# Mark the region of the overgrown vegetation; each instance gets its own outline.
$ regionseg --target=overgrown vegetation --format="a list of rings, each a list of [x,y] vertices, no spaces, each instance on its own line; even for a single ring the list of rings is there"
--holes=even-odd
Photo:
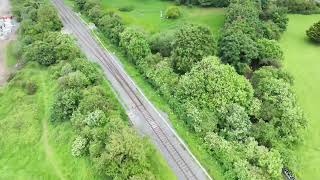
[[[70,121],[77,135],[70,149],[70,154],[76,157],[82,156],[89,159],[93,165],[96,174],[104,178],[125,179],[159,179],[174,178],[172,173],[159,157],[158,153],[147,139],[142,137],[132,128],[128,126],[127,118],[115,97],[98,66],[84,58],[79,49],[72,38],[61,33],[62,24],[53,6],[44,1],[32,1],[26,0],[16,6],[16,14],[21,22],[21,27],[19,31],[19,39],[21,46],[22,57],[25,63],[39,63],[44,69],[49,68],[54,70],[52,76],[57,84],[55,96],[51,107],[50,118],[53,126],[60,126],[66,122]],[[36,93],[37,85],[32,80],[24,82],[21,86],[26,89],[26,93],[31,95]],[[92,4],[84,4],[84,8],[89,9],[93,8]],[[132,46],[134,50],[138,46]]]
[[[301,133],[307,123],[297,103],[292,88],[293,81],[291,76],[281,68],[283,58],[283,54],[277,42],[281,35],[286,29],[288,19],[286,15],[286,9],[278,7],[273,1],[254,2],[249,0],[238,0],[232,1],[227,10],[225,27],[216,47],[211,31],[200,25],[186,25],[165,37],[158,34],[150,38],[144,36],[141,30],[126,28],[119,17],[116,24],[122,24],[124,31],[114,31],[112,37],[120,37],[120,45],[116,43],[136,66],[147,80],[162,94],[177,114],[190,128],[190,132],[195,133],[210,154],[219,160],[224,168],[227,179],[281,179],[281,170],[283,166],[294,167],[294,158],[291,154],[292,150],[301,140]],[[93,22],[97,21],[96,17],[91,15],[76,1],[78,10],[90,17]],[[213,56],[217,50],[221,60]],[[98,23],[98,28],[103,28]]]

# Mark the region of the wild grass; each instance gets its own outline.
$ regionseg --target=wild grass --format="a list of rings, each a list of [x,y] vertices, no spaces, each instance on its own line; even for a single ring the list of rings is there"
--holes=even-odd
[[[12,80],[0,89],[0,175],[1,179],[97,179],[99,178],[94,176],[91,164],[86,158],[75,158],[71,156],[70,149],[74,134],[70,122],[66,122],[58,125],[49,123],[49,109],[53,99],[55,91],[56,81],[51,78],[51,72],[45,68],[33,63],[31,63],[18,72]],[[27,95],[21,84],[28,80],[32,80],[37,84],[38,88],[34,95]]]

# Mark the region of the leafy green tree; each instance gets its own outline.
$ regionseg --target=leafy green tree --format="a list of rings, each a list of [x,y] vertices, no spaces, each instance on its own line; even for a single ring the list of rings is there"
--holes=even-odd
[[[85,5],[87,0],[75,0],[75,2],[77,9],[81,11],[84,10],[84,5]]]
[[[217,58],[213,57],[206,58],[195,66],[193,68],[190,72],[184,75],[179,82],[175,91],[175,96],[180,104],[188,105],[192,105],[191,111],[195,107],[200,110],[205,110],[211,112],[219,113],[220,109],[228,104],[234,103],[239,105],[247,109],[249,109],[251,105],[253,97],[253,90],[249,82],[242,76],[238,75],[232,67],[228,65],[221,64]],[[207,119],[202,120],[205,125],[209,123],[205,121],[212,121],[212,119],[211,118]],[[206,117],[213,117],[211,115],[206,115]],[[181,110],[184,112],[185,110]]]
[[[91,8],[88,12],[88,16],[92,19],[95,24],[98,25],[100,20],[105,14],[101,7],[101,5],[95,5],[95,6]]]
[[[149,41],[150,46],[152,53],[159,53],[164,57],[169,57],[171,54],[173,48],[172,43],[172,42],[174,38],[174,34],[170,31],[165,31],[167,32],[161,32],[156,34],[152,36],[151,37]]]
[[[113,109],[112,103],[110,101],[107,97],[104,91],[101,87],[97,86],[86,89],[83,93],[83,98],[80,103],[79,106],[78,111],[79,109],[80,113],[85,115],[95,110],[100,110],[104,112],[107,112]]]
[[[282,79],[278,79],[270,77],[266,77],[259,80],[257,84],[254,86],[255,90],[255,96],[262,101],[260,119],[262,123],[257,124],[257,133],[261,129],[265,129],[268,124],[271,124],[273,128],[268,129],[273,132],[267,134],[271,136],[267,136],[259,133],[254,135],[259,141],[259,142],[267,146],[275,146],[279,143],[283,143],[289,146],[295,144],[300,141],[301,137],[300,136],[301,130],[305,127],[306,123],[305,119],[301,110],[297,104],[295,96],[289,83],[286,82]]]
[[[51,112],[51,118],[50,116],[51,121],[64,121],[69,120],[74,111],[76,110],[79,104],[81,97],[81,95],[79,91],[74,89],[65,89],[67,90],[59,91],[55,100],[52,107]]]
[[[283,57],[283,53],[281,49],[279,44],[275,41],[273,40],[263,39],[259,39],[257,42],[257,46],[259,54],[258,59],[260,65],[271,65],[276,67],[280,67],[282,65]]]
[[[243,143],[234,141],[227,141],[215,133],[208,133],[205,139],[205,143],[206,147],[210,150],[210,153],[216,157],[219,157],[218,160],[221,161],[223,166],[226,170],[225,175],[227,179],[261,180],[274,179],[281,179],[282,160],[279,152],[273,149],[269,150],[263,146],[259,146],[257,142],[252,138],[250,138]]]
[[[121,33],[120,38],[120,46],[124,49],[126,53],[132,61],[135,64],[142,60],[150,54],[151,54],[151,51],[148,42],[142,32],[141,32],[136,29],[131,28],[127,28]]]
[[[267,5],[260,15],[260,18],[266,21],[269,20],[270,20],[274,23],[279,27],[280,32],[284,32],[286,30],[287,26],[289,20],[287,16],[287,11],[286,9],[282,7],[278,7],[275,3],[269,3],[269,5]]]
[[[256,42],[252,39],[246,34],[241,31],[242,30],[227,29],[223,34],[219,41],[218,46],[218,52],[219,56],[223,62],[228,63],[234,66],[238,72],[242,72],[242,64],[251,64],[252,61],[258,57],[258,51],[257,47]]]
[[[233,21],[240,20],[244,20],[248,22],[250,24],[259,21],[259,10],[257,1],[247,0],[233,0],[227,9],[225,22],[228,23],[232,23]]]
[[[113,43],[116,45],[119,45],[120,39],[120,35],[124,30],[124,25],[122,22],[120,17],[114,13],[112,12],[110,12],[105,15],[104,14],[100,20],[99,20],[98,24],[102,31],[102,32],[106,34],[106,35],[111,41]]]
[[[154,87],[160,91],[160,93],[166,97],[170,97],[174,90],[174,88],[178,81],[178,76],[177,74],[173,72],[173,69],[169,60],[168,59],[164,59],[158,54],[154,54],[156,55],[151,55],[145,58],[146,59],[138,64],[140,69],[143,70],[144,75]]]
[[[249,134],[249,130],[251,129],[251,124],[250,119],[245,109],[245,108],[242,107],[236,104],[230,104],[225,107],[222,111],[219,123],[220,134],[227,140],[245,140]]]
[[[64,76],[59,78],[59,84],[61,88],[66,89],[72,88],[77,89],[79,89],[87,87],[89,84],[89,80],[83,73],[79,71],[75,71],[75,72],[68,73],[68,74]]]
[[[49,32],[44,35],[43,41],[48,43],[52,46],[52,50],[57,61],[63,61],[61,60],[71,61],[77,58],[81,57],[81,53],[79,47],[75,45],[74,40],[68,35],[63,34],[59,32]]]
[[[91,84],[98,84],[101,80],[102,75],[98,68],[94,63],[89,61],[89,60],[81,58],[80,58],[73,60],[72,65],[73,69],[77,70],[81,72],[87,77]]]
[[[288,83],[291,85],[293,85],[293,80],[294,82],[292,75],[291,75],[286,71],[283,69],[273,67],[269,66],[265,66],[261,68],[254,72],[251,78],[251,82],[254,87],[256,87],[261,80],[265,78],[270,78],[281,79],[287,83]]]
[[[306,31],[307,35],[312,41],[320,43],[320,21],[314,24]]]
[[[40,6],[37,12],[37,26],[40,26],[38,27],[42,32],[53,31],[57,31],[61,30],[62,27],[62,23],[59,18],[57,12],[53,6],[45,4]]]
[[[52,50],[53,48],[52,44],[50,44],[46,42],[41,41],[37,41],[27,47],[27,51],[24,52],[24,57],[26,61],[35,61],[42,65],[48,66],[55,63],[56,61],[54,53]]]
[[[212,34],[209,28],[199,25],[187,24],[178,29],[175,36],[172,47],[174,48],[172,54],[172,58],[174,65],[174,69],[178,72],[182,74],[189,72],[195,63],[201,61],[204,57],[212,55],[215,53],[215,42],[213,38]]]
[[[279,40],[281,35],[281,31],[279,27],[273,22],[270,20],[263,22],[261,28],[262,29],[263,37],[267,39],[270,39]]]
[[[148,154],[150,153],[150,149],[147,148],[145,140],[140,138],[134,131],[133,129],[127,127],[120,130],[111,134],[105,150],[100,157],[96,159],[98,171],[102,173],[115,179],[135,179],[139,177],[138,179],[154,179],[154,176],[149,172],[150,165],[147,159]],[[149,177],[145,176],[148,175]]]

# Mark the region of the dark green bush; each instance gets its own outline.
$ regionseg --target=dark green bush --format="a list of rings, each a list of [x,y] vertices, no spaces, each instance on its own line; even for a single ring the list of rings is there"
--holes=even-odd
[[[125,12],[129,12],[134,10],[134,6],[130,5],[125,5],[127,6],[123,6],[118,9],[120,11]]]
[[[172,6],[170,7],[169,7],[166,9],[165,16],[166,17],[170,19],[176,19],[180,17],[181,15],[182,14],[180,9],[178,8],[180,7]]]
[[[289,12],[292,13],[305,14],[320,13],[320,9],[319,8],[317,5],[316,1],[310,0],[277,0],[277,4],[280,6],[282,6],[288,8]]]
[[[154,35],[150,38],[149,42],[152,53],[159,53],[164,57],[169,57],[171,54],[172,48],[173,50],[172,43],[174,38],[174,34],[172,32],[168,31],[164,32],[161,32]]]
[[[306,32],[307,35],[312,41],[320,43],[320,21],[316,23],[311,26]]]
[[[120,45],[133,63],[136,64],[140,62],[138,61],[141,61],[150,54],[151,54],[151,50],[150,49],[149,44],[145,36],[140,30],[132,28],[127,28],[121,33],[120,38]]]
[[[118,46],[120,41],[120,35],[124,30],[124,25],[120,17],[114,13],[112,12],[109,13],[105,15],[99,20],[98,25],[102,32],[109,38],[112,43]]]
[[[22,85],[28,95],[32,95],[35,94],[38,88],[38,87],[35,81],[29,80],[28,80],[24,82],[23,83]]]
[[[102,75],[98,68],[94,63],[86,59],[78,58],[72,62],[72,65],[73,69],[77,70],[81,72],[87,77],[91,84],[97,84],[101,81],[102,77]]]
[[[73,113],[77,108],[79,104],[81,97],[81,93],[76,89],[65,89],[67,90],[60,91],[57,93],[56,98],[51,109],[51,113],[50,120],[53,121],[64,121],[69,120]]]

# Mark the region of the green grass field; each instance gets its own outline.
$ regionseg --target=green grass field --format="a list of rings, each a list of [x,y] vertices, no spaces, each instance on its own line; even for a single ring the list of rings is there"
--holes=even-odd
[[[190,23],[204,24],[211,28],[212,31],[215,36],[217,35],[219,30],[222,26],[224,22],[224,10],[220,8],[203,8],[195,7],[179,6],[183,14],[181,18],[174,20],[163,18],[160,17],[160,10],[164,13],[167,7],[174,5],[172,2],[157,0],[102,0],[103,5],[105,9],[112,10],[116,12],[122,17],[125,23],[131,26],[136,26],[141,27],[148,32],[151,33],[172,29],[178,27],[187,22]],[[134,8],[131,12],[122,12],[117,9],[125,6],[130,6]]]
[[[295,77],[295,85],[294,87],[300,104],[304,111],[309,124],[304,137],[305,141],[296,151],[296,155],[299,159],[300,166],[298,172],[299,179],[310,180],[319,179],[320,175],[320,109],[319,111],[320,96],[320,44],[316,45],[308,40],[305,31],[314,23],[320,20],[320,15],[289,15],[290,19],[288,29],[285,33],[280,42],[285,55],[285,68]]]
[[[94,176],[91,165],[87,159],[83,158],[75,158],[71,156],[70,149],[74,134],[70,123],[68,122],[61,124],[53,124],[48,121],[49,117],[50,107],[52,100],[56,83],[51,77],[51,73],[45,68],[40,67],[36,64],[29,64],[16,74],[14,81],[13,80],[0,89],[0,175],[1,179],[86,179]],[[36,81],[38,89],[35,95],[27,95],[25,91],[21,86],[20,82],[28,80]]]

